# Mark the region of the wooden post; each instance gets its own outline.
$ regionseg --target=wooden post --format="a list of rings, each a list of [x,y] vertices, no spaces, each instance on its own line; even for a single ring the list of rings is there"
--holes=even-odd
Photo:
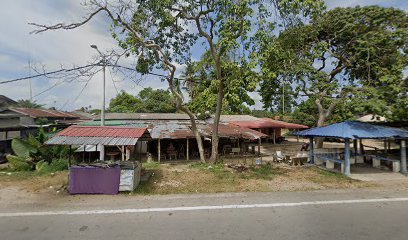
[[[189,140],[187,137],[186,142],[186,160],[189,161]]]
[[[260,155],[261,141],[261,138],[259,138],[258,141],[258,158]]]
[[[274,128],[273,131],[273,144],[276,144],[276,133]]]
[[[387,153],[387,140],[384,140],[384,153]]]
[[[400,144],[401,152],[401,173],[407,174],[405,173],[407,173],[407,169],[406,154],[406,142],[405,140],[401,140],[401,146]]]
[[[128,161],[130,159],[131,151],[127,145],[125,148],[126,156],[125,160]]]
[[[391,140],[390,139],[386,142],[388,142],[388,149],[390,152],[391,148]]]
[[[346,138],[345,141],[345,156],[344,154],[345,162],[345,174],[346,176],[350,176],[350,143],[350,139]]]
[[[161,154],[160,139],[159,140],[158,138],[158,161],[160,164]]]
[[[141,150],[142,152],[142,143],[144,142],[140,141],[139,154],[139,159],[141,163],[142,159],[141,157],[142,155]]]
[[[308,161],[312,164],[314,164],[314,140],[312,136],[310,139],[310,145],[309,143],[310,149],[310,161]]]
[[[123,162],[125,159],[125,146],[122,145],[121,148],[121,158]]]
[[[83,145],[83,162],[85,162],[85,151],[86,145]]]

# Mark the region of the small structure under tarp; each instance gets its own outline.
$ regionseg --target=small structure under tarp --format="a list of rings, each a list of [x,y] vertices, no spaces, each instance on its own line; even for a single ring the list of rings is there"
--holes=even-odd
[[[354,140],[355,146],[357,140],[366,139],[381,139],[385,140],[392,139],[400,141],[400,149],[401,151],[400,160],[390,159],[381,156],[377,156],[375,160],[378,164],[379,161],[392,161],[400,166],[401,173],[407,173],[406,156],[406,141],[408,138],[408,131],[403,129],[381,126],[371,124],[357,121],[347,121],[333,124],[326,126],[314,128],[298,132],[294,132],[293,135],[307,137],[310,139],[310,162],[314,164],[315,153],[313,141],[315,137],[323,137],[344,139],[345,146],[344,149],[344,159],[342,160],[332,158],[329,156],[323,156],[324,160],[332,163],[337,162],[341,163],[344,169],[345,175],[350,176],[350,140]],[[372,165],[376,164],[374,161]]]
[[[131,151],[139,141],[146,141],[151,139],[146,127],[101,126],[70,126],[57,134],[45,143],[51,145],[60,145],[79,146],[84,158],[86,151],[99,150],[103,157],[106,155],[110,156],[113,163],[109,162],[104,162],[103,158],[99,158],[103,161],[94,163],[82,164],[71,166],[71,156],[69,160],[70,167],[69,170],[69,192],[72,194],[116,194],[120,191],[133,191],[139,182],[141,165],[137,162],[123,161],[130,160]],[[121,155],[121,162],[116,162],[114,158],[117,155]],[[104,153],[105,146],[110,148],[115,151]]]
[[[82,151],[104,149],[100,146],[112,146],[117,147],[117,149],[120,153],[122,160],[128,160],[130,155],[130,149],[135,146],[138,141],[146,141],[151,139],[150,135],[146,127],[134,127],[112,126],[71,126],[56,134],[56,135],[47,141],[46,144],[51,145],[66,145],[80,147]]]

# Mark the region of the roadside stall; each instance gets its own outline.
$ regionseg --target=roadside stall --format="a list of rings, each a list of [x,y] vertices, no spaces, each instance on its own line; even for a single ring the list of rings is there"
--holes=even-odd
[[[72,194],[116,194],[120,191],[133,191],[135,187],[139,184],[140,178],[141,163],[132,160],[132,150],[138,141],[146,141],[150,139],[150,135],[146,128],[134,127],[104,126],[71,126],[58,133],[45,144],[52,145],[67,145],[82,148],[84,155],[86,150],[97,151],[103,147],[112,151],[103,153],[111,157],[109,161],[99,161],[99,159],[88,159],[87,163],[83,162],[72,166],[70,156],[69,179],[69,192]],[[120,159],[115,159],[114,151],[119,152]]]
[[[363,122],[355,121],[347,121],[319,127],[293,133],[295,135],[310,138],[310,162],[317,164],[324,162],[327,168],[333,169],[335,164],[339,164],[341,167],[341,172],[348,176],[350,175],[350,165],[355,164],[359,158],[368,158],[372,159],[372,165],[377,168],[381,166],[381,162],[391,162],[393,171],[405,174],[407,173],[406,153],[406,142],[408,138],[408,131],[402,129],[375,125]],[[391,155],[387,153],[387,149],[385,146],[383,153],[379,154],[378,152],[372,153],[366,153],[362,151],[361,139],[375,139],[384,140],[385,144],[388,140],[393,140],[400,143],[400,151],[399,155]],[[318,137],[327,138],[335,138],[344,140],[344,149],[335,152],[331,151],[325,151],[321,149],[318,150],[314,148],[314,138]],[[350,149],[350,143],[353,142],[353,150]],[[360,147],[359,149],[357,142],[360,141]]]

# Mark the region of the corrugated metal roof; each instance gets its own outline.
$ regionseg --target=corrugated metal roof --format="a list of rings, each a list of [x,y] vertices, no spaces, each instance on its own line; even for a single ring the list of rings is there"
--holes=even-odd
[[[224,138],[239,138],[253,140],[261,138],[267,137],[267,135],[263,133],[247,128],[242,127],[227,123],[220,123],[218,129],[219,133],[219,137]],[[199,124],[201,125],[198,125],[199,131],[202,135],[207,136],[211,138],[213,125],[211,124],[203,125]]]
[[[249,115],[221,115],[220,117],[220,121],[222,122],[226,122],[243,121],[255,121],[259,120],[259,118]]]
[[[57,134],[57,136],[85,137],[111,137],[134,138],[138,138],[142,137],[146,130],[146,128],[129,127],[117,126],[70,126]]]
[[[139,122],[120,120],[108,120],[103,124],[106,126],[128,126],[144,128],[148,127],[148,124],[145,122]],[[93,121],[83,122],[79,125],[83,126],[100,126],[100,122],[98,119],[97,121]]]
[[[267,128],[276,128],[297,129],[303,129],[308,128],[308,126],[280,121],[271,119],[269,118],[257,118],[257,120],[253,121],[234,121],[230,122],[238,126],[254,129]]]
[[[46,144],[55,145],[95,145],[99,144],[106,145],[135,145],[139,138],[145,140],[151,138],[146,128],[131,127],[95,126],[71,126],[58,133],[52,138],[46,142]]]
[[[408,138],[408,131],[403,129],[388,127],[380,126],[362,122],[356,121],[347,121],[333,124],[327,126],[319,127],[298,132],[293,133],[293,135],[303,136],[308,137],[325,137],[357,139],[366,139],[399,138]]]
[[[25,115],[29,116],[33,118],[38,118],[42,117],[47,118],[64,118],[79,119],[79,116],[74,115],[67,112],[58,111],[54,110],[44,109],[21,108],[8,108],[12,111]]]
[[[273,119],[269,118],[260,118],[265,121],[269,121],[278,125],[279,124],[283,125],[284,127],[281,128],[292,129],[308,129],[309,127],[305,125],[292,123],[287,122]]]
[[[108,146],[136,145],[138,138],[110,137],[83,137],[61,136],[54,136],[54,137],[47,141],[46,144],[51,145],[98,145],[100,144]]]

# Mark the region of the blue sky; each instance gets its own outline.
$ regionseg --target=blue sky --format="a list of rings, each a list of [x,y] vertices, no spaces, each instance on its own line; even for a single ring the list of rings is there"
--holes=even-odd
[[[92,43],[98,45],[99,49],[112,49],[116,48],[114,40],[109,36],[109,27],[101,16],[81,28],[69,31],[57,31],[34,35],[28,33],[34,29],[26,23],[31,22],[50,24],[60,22],[72,22],[80,20],[86,13],[79,1],[65,0],[2,0],[0,11],[0,82],[29,75],[28,60],[37,66],[45,65],[47,70],[59,69],[61,65],[68,67],[75,65],[83,65],[95,58],[95,50],[89,47]],[[58,108],[64,106],[64,110],[72,110],[84,106],[92,106],[96,108],[100,108],[102,74],[98,74],[90,82],[78,99],[74,101],[81,91],[85,83],[64,83],[36,97],[35,100],[50,107],[54,106]],[[328,8],[362,5],[378,5],[388,7],[397,7],[408,11],[408,0],[326,0]],[[123,89],[132,94],[136,94],[144,87],[162,88],[167,89],[166,84],[153,77],[146,77],[138,84],[126,79],[113,76],[116,86],[119,90]],[[29,81],[23,81],[14,83],[0,85],[0,94],[8,96],[14,99],[28,99],[30,94]],[[32,86],[33,96],[38,94],[57,83],[59,79],[51,79],[39,78],[32,80]],[[116,95],[116,90],[108,72],[107,77],[107,102]],[[260,98],[257,93],[250,94],[256,102],[255,108],[261,108]],[[199,56],[203,48],[192,49],[193,56]],[[178,66],[181,71],[183,66]]]

